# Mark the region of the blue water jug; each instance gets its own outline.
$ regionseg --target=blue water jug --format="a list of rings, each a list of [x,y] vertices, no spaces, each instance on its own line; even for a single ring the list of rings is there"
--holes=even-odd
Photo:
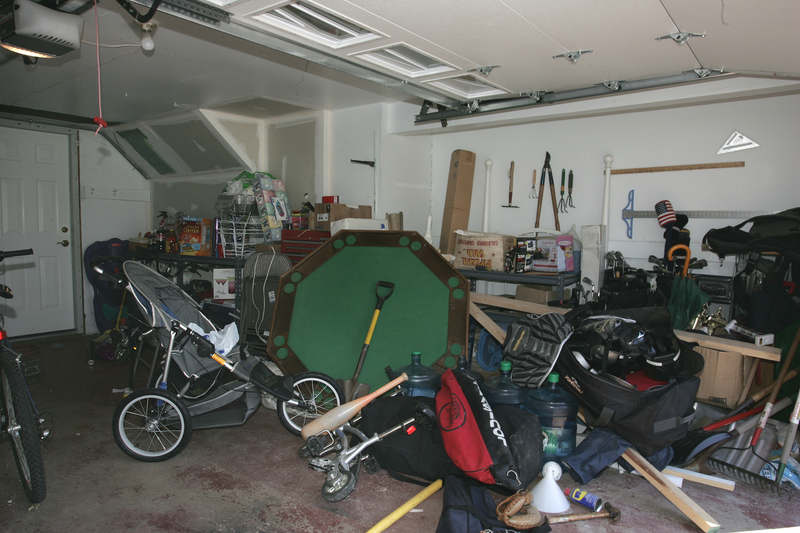
[[[525,402],[527,389],[518,386],[513,383],[511,379],[511,362],[503,360],[500,364],[500,374],[496,376],[486,379],[480,389],[491,406],[504,405],[513,405],[522,408]]]
[[[550,373],[546,383],[542,388],[530,390],[527,394],[524,407],[528,411],[537,415],[543,431],[547,436],[547,443],[544,449],[543,462],[555,461],[561,464],[561,459],[573,452],[576,442],[577,415],[579,407],[577,400],[570,394],[560,388],[558,384],[560,377],[558,373]]]
[[[436,370],[431,367],[421,364],[421,352],[415,351],[411,353],[411,364],[397,369],[396,373],[399,375],[403,373],[407,374],[408,380],[400,384],[400,386],[406,396],[421,396],[433,398],[440,387],[440,377]]]

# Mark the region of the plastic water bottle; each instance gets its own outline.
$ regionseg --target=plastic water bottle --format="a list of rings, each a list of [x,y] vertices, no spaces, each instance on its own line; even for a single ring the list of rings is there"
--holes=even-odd
[[[512,366],[510,361],[502,361],[500,364],[500,375],[486,379],[480,389],[491,406],[502,405],[514,405],[523,408],[526,399],[527,389],[518,386],[513,383],[511,377],[511,370]]]
[[[405,373],[408,375],[408,380],[402,383],[400,386],[406,396],[421,396],[434,398],[440,387],[440,377],[437,371],[431,367],[421,364],[421,352],[415,351],[411,353],[411,364],[400,368],[396,371],[398,375]]]
[[[579,406],[577,400],[568,393],[560,388],[558,384],[560,377],[558,373],[551,373],[548,377],[546,384],[542,388],[530,390],[527,394],[524,408],[538,417],[543,430],[547,436],[547,443],[544,450],[544,462],[555,461],[561,464],[561,460],[572,452],[576,443],[577,415]]]
[[[478,372],[475,371],[468,368],[467,363],[466,356],[462,354],[458,356],[457,363],[457,368],[476,381],[476,382],[480,388],[485,380],[484,376]]]

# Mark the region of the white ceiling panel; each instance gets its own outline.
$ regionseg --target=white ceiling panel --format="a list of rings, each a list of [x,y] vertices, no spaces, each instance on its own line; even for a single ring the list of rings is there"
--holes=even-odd
[[[687,73],[685,81],[695,81],[693,71],[700,68],[800,79],[800,30],[800,0],[403,0],[302,0],[375,32],[379,38],[335,49],[255,21],[248,15],[291,3],[286,0],[213,0],[231,15],[214,24],[170,9],[170,0],[164,0],[154,19],[158,26],[152,34],[156,49],[148,53],[137,48],[142,30],[116,2],[99,3],[103,118],[110,122],[134,123],[209,108],[264,117],[308,110],[339,109],[381,102],[405,101],[420,104],[426,99],[461,113],[476,104],[429,83],[437,78],[462,76],[479,67],[497,66],[484,79],[508,92],[478,99],[484,104],[533,91],[566,98],[602,97],[603,82],[654,80],[627,90],[656,87],[675,74]],[[41,114],[64,114],[89,120],[99,113],[94,35],[94,13],[85,11],[82,48],[58,58],[25,65],[20,56],[0,50],[0,112],[28,110]],[[358,53],[400,43],[453,67],[447,73],[404,74],[359,57]],[[681,44],[663,36],[680,32],[706,33]],[[554,56],[579,50],[593,50],[572,61]],[[135,0],[141,13],[152,0]],[[186,5],[193,3],[201,0],[181,0]]]
[[[796,0],[771,0],[767,2],[747,0],[662,0],[681,31],[707,34],[705,38],[693,38],[687,42],[705,68],[769,75],[773,74],[799,76],[800,68],[800,3]]]

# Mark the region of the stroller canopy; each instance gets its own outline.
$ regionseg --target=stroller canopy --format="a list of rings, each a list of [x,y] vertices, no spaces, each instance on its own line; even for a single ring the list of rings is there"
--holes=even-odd
[[[158,328],[170,328],[173,319],[186,326],[191,323],[197,324],[205,331],[217,330],[213,324],[200,312],[199,305],[193,299],[177,286],[152,269],[140,263],[133,261],[128,261],[123,264],[123,269],[129,281],[133,294],[143,311],[150,321],[150,326]]]

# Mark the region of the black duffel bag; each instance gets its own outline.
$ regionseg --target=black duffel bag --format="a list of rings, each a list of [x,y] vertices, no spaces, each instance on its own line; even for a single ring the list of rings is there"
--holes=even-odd
[[[445,450],[439,425],[435,424],[430,430],[417,425],[416,430],[409,435],[404,431],[397,431],[390,434],[380,441],[367,448],[366,452],[375,458],[380,466],[396,479],[422,485],[429,485],[414,478],[421,478],[429,482],[444,478],[449,475],[465,476],[450,458]],[[363,408],[361,412],[362,418],[358,427],[369,438],[414,417],[417,404],[422,403],[435,412],[436,407],[434,398],[399,395],[378,398]]]
[[[607,427],[631,443],[645,456],[651,456],[685,436],[695,414],[693,406],[700,381],[695,375],[703,369],[703,357],[690,346],[676,337],[671,326],[671,316],[665,308],[654,307],[623,310],[603,311],[587,317],[579,312],[570,313],[568,319],[573,325],[574,331],[568,343],[563,347],[554,367],[561,377],[560,385],[574,396],[583,407],[589,426]],[[657,385],[647,390],[639,390],[622,379],[626,373],[643,367],[659,370],[661,379],[667,384]],[[658,350],[648,354],[636,354],[634,349],[645,350],[636,341],[635,331],[645,331],[647,336],[657,339],[659,348],[675,352],[662,355]],[[617,323],[619,329],[608,328],[596,338],[598,328],[591,328],[592,321],[601,321],[610,316],[606,325]],[[617,375],[613,372],[620,364],[625,370]],[[616,354],[617,360],[612,364],[609,353]],[[607,360],[598,362],[595,358],[604,356]],[[595,354],[588,355],[594,349]]]

